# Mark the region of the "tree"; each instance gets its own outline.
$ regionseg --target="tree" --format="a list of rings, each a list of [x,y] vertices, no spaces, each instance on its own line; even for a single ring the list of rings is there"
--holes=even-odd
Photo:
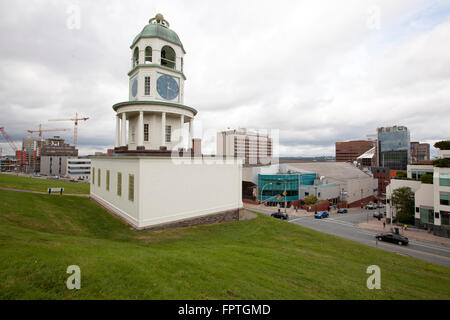
[[[312,195],[310,196],[306,196],[304,200],[307,205],[312,205],[316,204],[318,200],[316,196]]]
[[[397,217],[397,221],[402,223],[413,224],[414,222],[414,193],[410,187],[400,187],[402,188],[395,189],[392,194],[391,199],[392,206],[396,207]]]
[[[433,184],[433,175],[428,173],[426,174],[421,175],[420,179],[421,183],[428,184]]]
[[[450,150],[450,141],[448,140],[445,140],[437,142],[434,144],[434,147],[442,150]]]

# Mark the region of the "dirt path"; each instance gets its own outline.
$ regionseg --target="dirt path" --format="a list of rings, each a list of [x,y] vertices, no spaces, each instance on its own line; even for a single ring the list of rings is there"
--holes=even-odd
[[[44,192],[27,190],[17,189],[0,187],[0,190],[10,191],[19,192],[29,193],[40,194],[49,194],[48,192]],[[89,197],[89,194],[72,194],[64,193],[61,195],[66,196],[72,196],[85,197]],[[60,193],[52,193],[52,195],[60,195]]]

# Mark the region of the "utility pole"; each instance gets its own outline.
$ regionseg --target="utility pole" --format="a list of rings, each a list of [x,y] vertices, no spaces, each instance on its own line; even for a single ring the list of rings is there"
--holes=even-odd
[[[286,180],[284,184],[285,186],[284,191],[285,209],[285,213],[287,213],[287,189]]]

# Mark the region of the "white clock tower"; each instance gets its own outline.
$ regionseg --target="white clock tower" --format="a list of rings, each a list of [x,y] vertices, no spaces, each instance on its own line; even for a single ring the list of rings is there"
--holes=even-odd
[[[184,105],[184,82],[186,78],[183,72],[183,62],[185,51],[179,38],[161,14],[157,14],[134,39],[131,45],[131,69],[128,74],[129,78],[129,101],[118,103],[112,107],[116,112],[116,153],[152,153],[184,147],[187,141],[188,148],[192,148],[193,119],[197,112],[194,108]]]
[[[239,220],[239,210],[242,206],[242,158],[236,157],[202,155],[198,144],[192,145],[193,119],[198,111],[184,104],[184,85],[183,60],[185,51],[179,38],[162,15],[158,13],[135,38],[131,45],[131,69],[128,73],[129,79],[129,100],[113,105],[116,116],[116,146],[113,154],[97,155],[91,156],[91,175],[90,198],[137,229],[156,229],[189,226],[197,224],[227,222]]]

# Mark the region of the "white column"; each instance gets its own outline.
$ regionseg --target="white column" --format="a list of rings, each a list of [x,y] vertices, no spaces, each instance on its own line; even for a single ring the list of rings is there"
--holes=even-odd
[[[124,112],[122,113],[121,126],[121,141],[120,145],[122,146],[126,146],[126,113]]]
[[[192,143],[193,135],[193,123],[194,119],[192,117],[189,121],[189,148],[192,148],[193,147]]]
[[[166,146],[165,137],[166,118],[166,113],[164,112],[162,112],[161,119],[161,146]]]
[[[184,115],[181,115],[180,120],[180,145],[183,149],[184,147]]]
[[[121,138],[120,131],[120,118],[117,114],[116,117],[116,132],[115,143],[115,147],[119,147],[121,142],[120,139]]]
[[[139,116],[137,128],[138,132],[137,133],[137,146],[143,146],[144,144],[144,136],[143,138],[144,132],[143,113],[143,111],[139,111]]]

